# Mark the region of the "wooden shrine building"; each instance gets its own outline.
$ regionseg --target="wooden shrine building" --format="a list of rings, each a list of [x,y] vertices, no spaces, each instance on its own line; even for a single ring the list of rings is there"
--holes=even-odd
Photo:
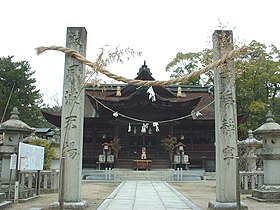
[[[152,86],[155,98],[147,92],[150,87],[121,84],[108,85],[86,88],[84,132],[83,155],[83,168],[98,168],[97,163],[99,160],[99,155],[103,153],[103,144],[110,141],[115,137],[120,138],[121,147],[116,167],[123,168],[132,168],[132,161],[140,158],[142,146],[146,147],[146,151],[147,159],[152,160],[152,168],[169,168],[169,162],[168,152],[161,142],[162,139],[171,136],[177,137],[178,141],[185,145],[184,152],[189,158],[189,168],[195,167],[204,168],[208,171],[215,171],[214,120],[214,97],[209,87],[193,86]],[[155,80],[145,62],[139,70],[135,79],[144,80]],[[44,112],[43,114],[48,121],[60,128],[60,114],[56,113],[48,113]]]

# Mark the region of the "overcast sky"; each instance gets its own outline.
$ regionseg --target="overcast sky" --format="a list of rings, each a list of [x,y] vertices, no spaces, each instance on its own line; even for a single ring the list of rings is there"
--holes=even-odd
[[[98,0],[8,0],[0,2],[1,9],[0,16],[1,22],[0,45],[0,56],[14,55],[14,61],[27,60],[36,72],[37,87],[41,92],[46,103],[52,104],[53,95],[58,94],[61,98],[63,79],[64,56],[61,52],[48,51],[37,57],[34,47],[55,45],[65,46],[66,40],[66,27],[86,27],[88,33],[87,56],[89,60],[94,61],[99,49],[107,45],[114,47],[118,45],[123,48],[130,47],[137,51],[142,51],[142,57],[133,59],[122,65],[112,65],[108,69],[117,74],[130,78],[134,78],[145,59],[155,79],[166,80],[170,77],[165,71],[165,67],[175,56],[177,52],[183,52],[200,51],[208,47],[214,30],[218,29],[222,26],[226,26],[226,29],[233,30],[234,38],[239,42],[247,44],[252,40],[256,40],[267,45],[274,44],[280,50],[280,21],[279,1],[273,0],[262,1],[258,0],[236,0],[232,1],[220,0],[197,0],[193,1],[181,0]]]

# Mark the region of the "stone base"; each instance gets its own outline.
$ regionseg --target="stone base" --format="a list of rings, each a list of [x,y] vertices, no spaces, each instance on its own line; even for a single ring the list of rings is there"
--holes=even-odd
[[[208,204],[208,208],[211,209],[215,210],[230,209],[237,209],[237,202],[233,202],[223,203],[215,201],[210,201]],[[240,209],[247,210],[248,208],[245,204],[241,202],[241,204]]]
[[[279,201],[280,201],[280,186],[278,185],[263,185],[257,189],[254,189],[252,192],[252,197],[248,197],[250,198],[258,201],[265,202],[269,202],[274,201],[272,202]]]
[[[82,210],[87,208],[88,207],[88,203],[87,202],[82,200],[83,201],[77,202],[64,202],[63,209],[75,209]],[[50,204],[49,208],[52,209],[59,209],[60,207],[59,202],[54,202]]]

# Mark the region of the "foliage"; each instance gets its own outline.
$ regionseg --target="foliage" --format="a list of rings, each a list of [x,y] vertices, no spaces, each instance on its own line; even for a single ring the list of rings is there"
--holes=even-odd
[[[161,140],[161,144],[167,149],[170,160],[170,164],[172,163],[173,159],[174,150],[177,145],[177,139],[178,138],[169,136]]]
[[[210,63],[212,62],[212,50],[208,49],[206,49],[201,52],[197,52],[181,53],[182,52],[177,53],[176,57],[166,66],[166,71],[171,72],[171,78],[176,78],[184,76],[185,74],[189,74],[194,71],[204,67]],[[199,85],[199,83],[200,77],[198,76],[193,78],[188,82],[187,82],[183,84],[192,85]],[[210,84],[212,82],[213,84],[213,73],[214,72],[210,71],[206,74],[209,78],[209,79],[206,84]]]
[[[239,113],[245,113],[246,119],[247,119],[245,123],[240,126],[240,131],[244,137],[248,130],[253,130],[265,122],[265,116],[269,109],[277,116],[274,120],[279,121],[280,88],[280,75],[279,62],[280,56],[279,51],[276,47],[272,45],[268,47],[256,41],[252,41],[249,45],[249,50],[247,54],[237,60],[236,65],[239,71],[236,79],[237,99],[237,107]]]
[[[248,46],[249,50],[246,55],[245,55],[240,58],[236,59],[235,66],[237,74],[236,77],[236,88],[237,110],[238,114],[245,114],[245,121],[239,125],[239,138],[242,139],[247,138],[247,131],[256,129],[259,126],[265,122],[265,115],[270,108],[276,117],[274,119],[279,122],[280,110],[280,73],[279,69],[280,55],[279,50],[273,45],[267,47],[267,46],[256,41],[252,41]],[[167,65],[166,70],[169,71],[173,71],[173,76],[178,77],[184,74],[188,74],[189,72],[194,71],[212,62],[212,52],[210,49],[206,49],[201,52],[193,53],[178,53],[174,59]],[[206,84],[213,84],[213,71],[208,73],[209,79]],[[196,78],[188,84],[196,84],[198,78]]]
[[[33,145],[40,146],[44,147],[45,148],[44,153],[44,170],[46,170],[50,169],[51,164],[51,160],[56,158],[56,151],[54,147],[49,143],[48,142],[46,139],[39,138],[37,139],[32,139],[28,140],[28,143]]]
[[[98,53],[96,61],[95,60],[96,68],[94,69],[86,69],[86,83],[88,83],[92,85],[93,86],[99,86],[101,82],[106,83],[106,82],[99,79],[98,69],[105,69],[109,65],[113,63],[119,62],[120,63],[124,63],[124,61],[127,61],[136,56],[141,56],[143,52],[135,51],[134,49],[127,47],[129,48],[121,48],[117,46],[112,50],[110,50],[108,45],[104,46],[105,47],[100,48],[100,52]]]
[[[13,62],[13,56],[6,57],[8,58],[2,57],[0,59],[0,114],[1,120],[3,117],[3,121],[7,120],[11,116],[8,114],[12,111],[13,107],[18,107],[20,113],[20,117],[22,121],[23,121],[32,127],[40,127],[43,117],[40,112],[39,105],[42,101],[41,95],[34,85],[37,80],[32,77],[35,72],[31,71],[31,67],[27,61]],[[6,112],[4,117],[5,108],[8,103]],[[11,93],[11,97],[9,101],[9,99]]]
[[[115,137],[114,138],[109,144],[109,146],[113,149],[113,153],[116,159],[118,159],[119,152],[121,148],[120,139],[121,138]]]

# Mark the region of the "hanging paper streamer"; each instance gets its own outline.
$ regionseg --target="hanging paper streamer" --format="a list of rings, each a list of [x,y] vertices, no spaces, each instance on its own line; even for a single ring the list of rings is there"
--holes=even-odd
[[[149,98],[152,102],[156,101],[155,93],[152,86],[148,88],[147,93],[149,93]]]
[[[148,125],[150,124],[146,123],[143,123],[142,126],[141,131],[142,133],[146,133],[147,128],[148,130]]]
[[[196,119],[200,116],[202,116],[202,114],[198,111],[193,111],[191,114],[192,118],[195,119]]]
[[[196,116],[198,117],[203,115],[198,111],[196,111]]]
[[[155,131],[158,132],[159,132],[159,123],[157,122],[153,122],[153,127],[155,127]]]
[[[131,124],[129,122],[128,128],[128,132],[131,132]]]
[[[118,117],[118,112],[114,112],[113,115],[114,117]]]
[[[148,132],[148,134],[152,134],[152,127],[149,127]]]

